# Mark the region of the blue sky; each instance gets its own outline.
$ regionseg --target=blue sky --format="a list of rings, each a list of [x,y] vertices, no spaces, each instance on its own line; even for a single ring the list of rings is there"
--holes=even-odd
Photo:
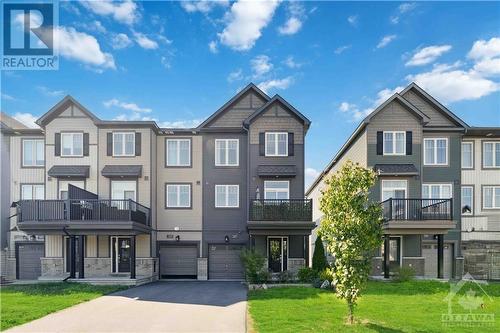
[[[312,125],[307,138],[306,164],[309,182],[322,169],[348,137],[363,116],[395,91],[414,80],[469,124],[479,126],[500,126],[500,4],[496,2],[473,3],[433,2],[225,2],[71,2],[60,2],[59,25],[56,32],[60,42],[60,62],[58,71],[20,71],[2,72],[2,111],[28,122],[44,113],[66,94],[70,94],[103,119],[154,119],[162,126],[195,126],[217,109],[249,82],[256,83],[271,95],[278,93],[312,120]]]

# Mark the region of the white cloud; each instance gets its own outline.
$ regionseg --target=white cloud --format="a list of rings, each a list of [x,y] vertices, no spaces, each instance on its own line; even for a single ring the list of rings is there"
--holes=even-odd
[[[277,89],[284,90],[288,88],[293,82],[293,77],[290,76],[282,79],[275,79],[264,81],[258,84],[258,87],[266,93],[272,89]]]
[[[118,33],[112,37],[112,47],[115,49],[121,49],[126,48],[132,45],[132,41],[126,34],[122,33]]]
[[[164,68],[169,69],[171,68],[171,61],[169,57],[163,56],[161,58],[161,63]]]
[[[210,52],[215,54],[218,53],[217,43],[216,41],[212,41],[208,44]]]
[[[1,93],[1,97],[2,99],[12,101],[17,100],[14,97],[4,93]]]
[[[25,125],[31,128],[39,128],[39,126],[34,122],[36,121],[38,117],[35,116],[30,113],[18,113],[20,112],[13,114],[13,118]]]
[[[43,86],[37,86],[36,89],[43,94],[49,97],[59,97],[63,95],[65,91],[61,90],[52,90],[47,87]]]
[[[375,100],[372,108],[374,109],[379,106],[383,103],[389,98],[393,96],[396,92],[397,93],[401,92],[404,88],[405,87],[399,86],[397,87],[392,89],[386,88],[382,90],[380,90],[377,94],[377,99]]]
[[[250,61],[251,67],[254,74],[254,78],[258,78],[267,73],[273,69],[273,65],[270,61],[269,57],[265,55],[258,55]]]
[[[278,27],[278,32],[282,35],[292,35],[298,32],[302,26],[302,22],[299,18],[295,17],[290,17],[283,26]]]
[[[409,61],[404,65],[409,66],[416,66],[425,65],[434,62],[438,57],[452,49],[451,45],[433,45],[421,49],[415,53]]]
[[[153,109],[139,107],[137,104],[133,103],[122,102],[115,98],[105,101],[104,100],[103,105],[107,108],[109,108],[113,106],[137,113],[151,113]]]
[[[357,26],[358,24],[358,15],[352,15],[347,18],[348,23],[353,26]]]
[[[289,56],[285,59],[284,63],[286,66],[292,69],[296,69],[302,67],[302,64],[296,62],[293,56]]]
[[[485,40],[479,40],[473,43],[472,49],[468,52],[468,57],[472,59],[487,59],[495,57],[500,56],[500,37],[494,37],[487,41]]]
[[[344,45],[339,47],[334,50],[334,53],[338,55],[343,53],[345,51],[351,48],[352,45]]]
[[[393,34],[394,35],[388,35],[383,37],[379,42],[376,47],[377,49],[382,48],[386,46],[394,40],[397,36]]]
[[[227,81],[231,83],[231,82],[238,81],[243,79],[242,69],[237,69],[229,74],[227,78]]]
[[[398,24],[400,19],[399,16],[391,16],[390,19],[389,19],[392,24]]]
[[[339,106],[339,110],[343,113],[347,114],[351,117],[353,121],[358,121],[364,118],[367,114],[371,112],[372,111],[366,110],[360,110],[356,104],[352,104],[347,102],[342,102]]]
[[[79,22],[77,26],[90,31],[101,33],[103,33],[103,34],[107,32],[107,29],[103,26],[101,22],[97,20],[95,20],[88,23],[86,22]]]
[[[484,76],[491,76],[500,75],[500,57],[491,59],[490,58],[481,60],[474,65],[473,69],[477,72]]]
[[[128,0],[121,2],[116,2],[107,0],[105,1],[87,1],[81,2],[82,5],[96,14],[103,16],[111,16],[117,21],[129,25],[135,23],[139,20],[141,16],[136,4],[132,1]]]
[[[74,28],[70,27],[59,26],[59,27],[54,28],[54,33],[55,45],[59,45],[59,54],[66,58],[79,61],[91,66],[103,69],[109,68],[114,69],[116,68],[113,56],[109,53],[102,52],[99,44],[95,37],[82,32],[78,32]]]
[[[397,14],[390,17],[389,19],[392,24],[398,24],[400,20],[400,16],[404,14],[406,14],[414,10],[417,6],[417,4],[413,2],[414,3],[403,3],[398,6],[397,10]]]
[[[261,37],[262,31],[270,22],[279,3],[277,0],[265,1],[258,1],[240,0],[232,4],[230,11],[226,15],[227,25],[218,36],[221,43],[237,51],[245,51],[250,49],[254,46],[256,41]]]
[[[151,39],[142,33],[136,32],[134,32],[134,36],[135,40],[139,46],[145,49],[157,49],[158,47],[158,43],[155,41]]]
[[[188,13],[199,12],[206,14],[213,10],[216,6],[221,6],[225,7],[229,5],[229,1],[225,0],[203,0],[199,1],[181,1],[180,4],[183,9]]]
[[[320,172],[319,171],[315,169],[310,167],[306,167],[304,171],[305,179],[305,184],[306,188],[310,186],[315,179],[319,176]]]
[[[194,128],[196,127],[203,122],[204,119],[192,119],[190,120],[186,120],[166,121],[160,122],[159,121],[158,126],[162,128]]]
[[[339,110],[343,113],[348,114],[352,119],[352,121],[359,121],[363,119],[379,106],[383,103],[389,98],[396,93],[404,89],[403,87],[399,86],[393,89],[389,89],[387,88],[379,91],[376,98],[368,108],[361,109],[355,104],[350,103],[346,102],[342,102],[339,106]]]

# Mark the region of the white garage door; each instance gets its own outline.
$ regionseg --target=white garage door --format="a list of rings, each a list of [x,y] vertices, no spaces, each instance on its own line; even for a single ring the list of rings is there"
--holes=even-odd
[[[197,264],[198,250],[196,246],[169,246],[160,248],[160,270],[161,278],[197,278]]]
[[[425,259],[425,277],[433,278],[437,278],[437,244],[422,244],[422,255]],[[452,278],[453,260],[453,244],[444,244],[444,264],[443,271],[445,280],[446,279]]]

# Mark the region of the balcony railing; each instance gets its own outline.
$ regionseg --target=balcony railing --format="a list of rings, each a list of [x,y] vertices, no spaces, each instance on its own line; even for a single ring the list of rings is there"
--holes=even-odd
[[[393,220],[453,220],[453,214],[452,199],[403,199],[391,198],[382,202],[384,220],[388,221]]]
[[[19,222],[34,221],[131,221],[150,226],[150,209],[132,200],[115,200],[93,199],[72,199],[68,200],[22,200],[18,202],[18,212]]]
[[[312,221],[312,200],[308,199],[290,199],[286,200],[276,199],[263,199],[259,200],[251,200],[249,208],[249,221]]]

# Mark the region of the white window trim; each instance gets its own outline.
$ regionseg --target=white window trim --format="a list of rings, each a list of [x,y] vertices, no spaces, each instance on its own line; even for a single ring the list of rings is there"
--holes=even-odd
[[[449,186],[450,188],[450,190],[451,198],[423,198],[424,199],[432,199],[430,200],[439,199],[444,199],[442,200],[449,199],[453,199],[453,184],[451,183],[423,183],[422,186],[422,197],[423,197],[423,191],[424,187],[429,186],[439,186],[440,195],[441,197],[442,192],[442,188],[445,186]],[[430,189],[429,192],[431,195]]]
[[[464,169],[474,169],[474,142],[470,141],[463,141],[461,144],[461,168]],[[466,167],[464,166],[463,151],[463,145],[470,145],[471,147],[471,165],[470,167]]]
[[[233,184],[230,184],[226,185],[215,185],[214,194],[215,194],[214,199],[216,209],[217,208],[239,208],[240,204],[240,197],[239,199],[240,194],[239,185]],[[229,201],[229,193],[228,188],[231,186],[236,186],[237,188],[237,205],[235,206],[231,206],[227,205]],[[219,187],[225,187],[225,205],[218,205],[217,202],[217,188]]]
[[[61,135],[60,151],[62,157],[83,157],[84,144],[83,141],[83,133],[81,132],[62,132]],[[75,136],[77,135],[81,136],[82,148],[82,153],[80,154],[74,154],[74,147],[73,143],[74,143],[73,137]],[[64,154],[64,146],[63,144],[64,140],[64,136],[71,136],[71,154]]]
[[[424,138],[423,141],[423,151],[424,165],[427,166],[447,166],[448,164],[449,146],[449,142],[448,138],[441,137],[439,138]],[[437,163],[437,141],[439,140],[445,140],[446,144],[445,147],[446,151],[445,158],[445,162],[443,163]],[[434,141],[434,147],[433,151],[434,157],[434,163],[428,163],[426,160],[426,153],[425,155],[426,144],[425,146],[426,141]]]
[[[44,139],[23,139],[22,142],[22,166],[25,167],[43,167],[45,164],[45,148]],[[26,142],[33,142],[33,146],[34,148],[32,152],[33,164],[26,164],[25,161],[24,157],[25,150],[25,146],[24,146]],[[37,158],[36,160],[37,155],[37,151],[36,146],[37,142],[42,142],[43,148],[43,157],[42,159],[43,163],[39,165],[40,164],[36,164]]]
[[[239,139],[215,139],[215,150],[214,148],[215,154],[215,165],[218,166],[239,166]],[[236,163],[234,164],[230,164],[229,161],[229,148],[228,150],[229,141],[236,141],[237,145],[236,154]],[[217,143],[219,142],[224,142],[225,144],[225,148],[224,146],[225,152],[225,158],[226,162],[225,164],[219,163],[217,161],[218,157],[217,152]]]
[[[404,131],[383,131],[383,155],[390,156],[402,156],[406,155],[406,132]],[[393,137],[392,144],[392,148],[393,153],[386,153],[385,150],[386,145],[385,144],[385,134],[387,133],[391,133]],[[396,153],[396,134],[400,134],[402,133],[404,137],[403,140],[403,152],[401,153]]]
[[[113,132],[113,146],[112,144],[113,150],[113,156],[120,157],[126,157],[135,156],[135,132]],[[127,135],[128,134],[132,134],[133,136],[133,151],[131,154],[127,154],[126,151],[125,147],[126,147],[125,135]],[[117,154],[115,151],[115,135],[119,135],[123,136],[122,144],[122,154]]]
[[[165,148],[166,150],[166,166],[171,167],[187,167],[191,166],[191,140],[189,139],[184,139],[186,138],[180,139],[181,138],[177,139],[167,139]],[[180,142],[183,141],[187,141],[189,149],[188,150],[188,163],[186,164],[181,164],[180,161]],[[168,158],[170,153],[168,147],[170,141],[176,142],[177,148],[176,155],[177,153],[177,164],[169,164],[169,158]]]
[[[483,156],[482,157],[482,167],[485,169],[496,169],[500,168],[500,165],[496,165],[496,149],[495,145],[498,144],[500,144],[500,141],[483,141],[482,144],[483,144],[482,151]],[[485,145],[488,143],[493,144],[492,159],[493,165],[491,166],[486,166],[485,163]]]
[[[499,210],[500,208],[500,201],[498,204],[495,200],[495,189],[500,188],[500,185],[490,185],[488,186],[483,186],[482,189],[482,206],[483,210]],[[491,207],[486,207],[485,204],[486,201],[485,198],[486,191],[484,191],[488,188],[492,188],[493,190],[493,194],[492,192],[493,197],[492,198],[492,202],[493,206]]]
[[[167,184],[166,189],[166,194],[165,192],[166,198],[166,207],[169,208],[191,208],[191,185],[189,184]],[[189,196],[188,205],[181,205],[180,202],[180,187],[184,187],[182,186],[187,186],[189,190],[188,192]],[[169,187],[176,187],[177,189],[176,201],[176,205],[174,206],[169,205],[169,196],[168,198],[169,191]]]
[[[461,186],[461,215],[469,216],[470,215],[474,215],[474,186],[468,185],[465,185]],[[470,188],[471,190],[471,211],[470,213],[466,213],[462,212],[463,204],[463,189],[466,188]]]
[[[385,186],[383,185],[387,183],[396,179],[388,179],[386,180],[382,180],[380,195],[380,200],[383,201],[383,195],[384,189],[400,190],[404,190],[405,192],[405,198],[407,198],[408,192],[408,181],[403,179],[397,181],[401,181],[405,183],[405,187],[391,187]]]
[[[288,156],[288,140],[289,140],[288,136],[288,132],[265,132],[265,146],[264,148],[265,152],[265,156],[270,157],[284,157]],[[279,134],[285,134],[286,136],[285,153],[283,154],[279,154],[278,151],[279,144],[277,139]],[[268,135],[275,135],[275,144],[274,142],[275,148],[275,154],[268,154],[267,151]]]
[[[44,184],[21,184],[21,188],[20,199],[23,200],[44,200],[45,198],[45,188]],[[35,187],[41,187],[43,190],[43,198],[41,199],[33,199],[33,197],[35,193]],[[23,196],[24,190],[22,190],[26,187],[31,187],[32,199],[24,199]]]
[[[290,190],[290,182],[288,181],[264,181],[264,200],[273,200],[271,199],[267,199],[266,196],[266,192],[267,192],[266,188],[266,184],[270,182],[279,183],[286,183],[287,185],[286,191],[287,195],[287,198],[283,200],[289,200]],[[269,190],[272,192],[286,192],[282,189],[278,189],[274,188]]]

